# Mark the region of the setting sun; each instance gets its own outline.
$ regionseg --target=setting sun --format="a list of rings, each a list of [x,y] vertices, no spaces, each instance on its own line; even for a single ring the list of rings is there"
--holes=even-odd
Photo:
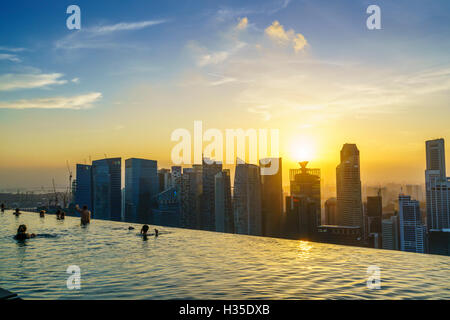
[[[291,158],[296,161],[310,161],[316,159],[316,146],[313,138],[309,137],[297,137],[291,144],[290,150],[291,154]]]

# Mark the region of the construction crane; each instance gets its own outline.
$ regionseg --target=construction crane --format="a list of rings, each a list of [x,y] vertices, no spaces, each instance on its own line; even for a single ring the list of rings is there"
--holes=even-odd
[[[53,190],[55,198],[55,206],[59,205],[58,204],[58,198],[55,185],[54,178],[52,179],[53,189]]]
[[[68,160],[66,161],[67,167],[67,168],[69,175],[69,182],[68,193],[71,194],[72,190],[72,179],[73,177]]]

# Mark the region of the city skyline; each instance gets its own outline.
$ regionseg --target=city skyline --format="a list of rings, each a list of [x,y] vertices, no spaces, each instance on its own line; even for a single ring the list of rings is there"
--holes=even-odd
[[[361,151],[361,180],[373,184],[391,182],[422,183],[424,165],[422,141],[448,136],[450,66],[448,62],[448,1],[437,1],[430,7],[420,1],[381,1],[383,28],[373,31],[366,29],[366,4],[329,1],[322,2],[267,0],[259,3],[232,1],[222,4],[201,1],[191,6],[177,2],[157,3],[137,1],[136,8],[117,3],[106,6],[80,0],[82,30],[68,30],[64,22],[67,17],[65,4],[56,2],[40,15],[29,14],[41,9],[42,3],[13,2],[0,13],[0,29],[14,31],[5,33],[0,48],[0,113],[3,156],[0,160],[0,189],[51,186],[51,176],[59,186],[66,183],[66,160],[73,164],[103,157],[157,158],[162,167],[170,167],[171,132],[179,128],[192,129],[193,121],[201,119],[207,127],[222,130],[229,128],[280,128],[280,155],[284,164],[283,180],[287,181],[289,169],[297,168],[297,161],[309,160],[312,166],[321,168],[323,181],[334,183],[334,172],[340,146],[344,143],[355,143]]]

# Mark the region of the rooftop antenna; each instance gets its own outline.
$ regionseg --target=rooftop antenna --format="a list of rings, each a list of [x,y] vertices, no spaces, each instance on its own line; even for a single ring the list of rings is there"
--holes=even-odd
[[[89,164],[92,164],[91,154],[90,156],[89,154]]]
[[[70,168],[70,166],[68,160],[66,162],[69,175],[69,185],[68,189],[69,193],[73,190],[71,190],[72,188],[72,176],[73,178],[72,172]]]
[[[302,172],[306,172],[306,167],[308,163],[308,161],[301,161],[303,162],[299,162],[299,164],[301,167]]]

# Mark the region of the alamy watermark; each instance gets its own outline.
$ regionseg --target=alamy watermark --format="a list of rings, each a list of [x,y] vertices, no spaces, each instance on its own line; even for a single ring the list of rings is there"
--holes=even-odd
[[[78,290],[81,289],[81,270],[79,266],[75,265],[71,265],[67,268],[66,273],[71,274],[68,278],[66,282],[66,285],[69,290],[74,290],[74,289]]]
[[[257,164],[259,159],[261,165],[261,175],[273,175],[277,173],[279,169],[279,161],[271,161],[271,158],[279,158],[279,129],[226,129],[225,134],[220,130],[215,128],[211,128],[203,132],[203,121],[194,121],[194,129],[193,138],[190,131],[183,128],[179,128],[173,131],[171,135],[171,141],[179,142],[172,149],[171,156],[172,162],[177,165],[184,164],[201,164],[204,162],[208,164],[219,163],[232,165],[233,164],[243,164],[248,155],[248,163],[253,164]],[[204,142],[209,143],[203,148]]]

